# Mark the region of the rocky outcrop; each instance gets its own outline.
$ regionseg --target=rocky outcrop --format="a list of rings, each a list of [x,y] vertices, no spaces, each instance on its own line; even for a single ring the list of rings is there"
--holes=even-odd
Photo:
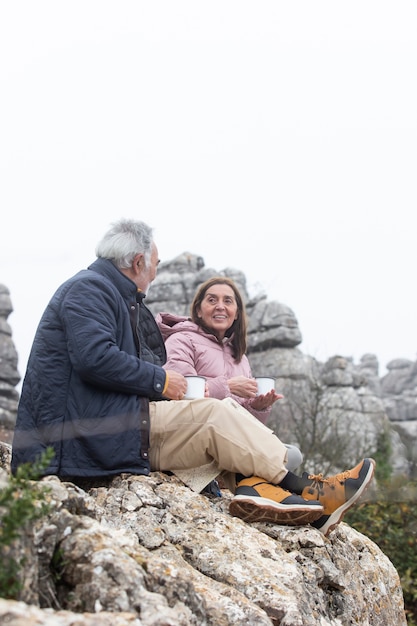
[[[12,338],[12,330],[7,320],[13,309],[10,297],[10,292],[4,285],[0,284],[0,440],[4,440],[8,441],[10,431],[14,426],[19,395],[15,388],[21,379],[17,369],[18,357]]]
[[[392,422],[399,423],[415,437],[417,434],[417,362],[413,362],[405,359],[396,359],[387,364],[388,373],[381,380],[381,388],[387,413]]]
[[[26,533],[14,546],[14,559],[25,558],[21,575],[23,588],[19,602],[0,600],[0,622],[13,626],[30,625],[59,626],[123,626],[133,624],[147,626],[226,626],[230,625],[277,626],[340,626],[344,624],[367,626],[406,625],[402,592],[397,572],[390,561],[373,542],[343,522],[326,538],[314,527],[290,527],[258,523],[248,524],[228,514],[230,492],[223,490],[221,498],[196,494],[181,483],[177,477],[153,472],[149,477],[126,475],[116,477],[107,487],[95,487],[86,492],[72,484],[60,482],[56,477],[49,477],[38,483],[49,488],[50,513],[31,529],[30,542]]]

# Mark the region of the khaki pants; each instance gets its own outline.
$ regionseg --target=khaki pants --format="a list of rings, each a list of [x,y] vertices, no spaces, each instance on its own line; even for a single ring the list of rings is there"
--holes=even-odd
[[[234,492],[234,474],[239,473],[248,476],[259,476],[272,483],[278,484],[286,475],[287,448],[269,429],[236,402],[228,398],[224,400],[206,398],[198,400],[168,401],[150,402],[150,463],[152,471],[172,471],[198,492],[221,472],[228,487]],[[206,471],[196,480],[192,480],[193,470],[203,467]]]

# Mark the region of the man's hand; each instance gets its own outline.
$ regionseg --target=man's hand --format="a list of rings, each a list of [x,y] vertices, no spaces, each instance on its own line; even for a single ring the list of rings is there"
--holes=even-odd
[[[164,396],[172,400],[181,400],[184,396],[187,389],[187,382],[184,376],[172,370],[167,370],[168,380],[168,385],[165,391]]]

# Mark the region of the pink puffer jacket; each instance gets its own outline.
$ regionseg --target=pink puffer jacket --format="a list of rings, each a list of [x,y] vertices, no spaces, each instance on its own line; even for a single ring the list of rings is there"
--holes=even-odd
[[[164,338],[167,354],[167,361],[163,368],[173,370],[185,375],[200,375],[206,377],[210,397],[221,399],[231,397],[244,407],[264,424],[267,420],[272,408],[262,411],[257,411],[251,407],[252,399],[243,398],[232,394],[227,384],[227,380],[236,376],[252,377],[250,365],[247,357],[243,356],[241,362],[237,363],[232,355],[231,338],[225,338],[221,344],[213,334],[206,332],[202,329],[189,318],[163,312],[156,315],[156,321]]]

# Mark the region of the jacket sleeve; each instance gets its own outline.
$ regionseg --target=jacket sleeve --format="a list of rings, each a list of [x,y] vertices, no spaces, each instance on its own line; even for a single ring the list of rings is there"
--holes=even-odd
[[[237,396],[231,393],[227,381],[230,377],[241,375],[249,377],[252,376],[248,359],[245,355],[237,368],[228,378],[223,372],[218,375],[214,376],[215,360],[209,367],[207,358],[208,354],[213,354],[213,349],[208,345],[205,354],[205,369],[201,368],[198,361],[200,352],[196,350],[191,333],[183,332],[177,332],[166,339],[167,361],[164,367],[178,372],[184,375],[200,375],[206,377],[209,391],[209,396],[220,400],[225,398],[230,397],[240,404],[262,423],[266,423],[272,408],[262,411],[257,411],[251,407],[252,399],[248,399]],[[209,369],[210,373],[206,370]]]
[[[167,360],[164,367],[167,370],[171,369],[185,376],[188,375],[199,375],[196,369],[195,356],[195,351],[193,343],[189,334],[185,332],[173,334],[166,339],[165,345],[167,353]]]
[[[240,402],[241,405],[245,408],[255,417],[265,425],[267,421],[271,412],[272,406],[262,411],[251,408],[252,399],[238,398],[234,396],[235,399]]]
[[[228,378],[224,376],[217,376],[219,377],[214,377],[207,380],[210,397],[221,399],[228,397],[230,397],[237,402],[261,422],[265,424],[271,412],[271,407],[262,411],[252,408],[252,398],[243,398],[231,393],[227,382]],[[241,375],[251,377],[251,374],[243,373],[233,375]]]
[[[244,398],[236,396],[231,396],[251,413],[255,417],[260,421],[265,424],[268,419],[272,409],[272,407],[261,411],[253,408],[252,407],[253,398]],[[252,378],[252,373],[249,361],[246,355],[244,355],[240,363],[242,370],[240,374],[249,378]]]
[[[205,376],[207,383],[210,397],[218,399],[223,399],[227,397],[233,397],[227,384],[227,378],[223,372],[216,375],[219,371],[219,367],[218,362],[215,357],[216,351],[211,345],[211,341],[206,345],[200,343],[198,349],[195,342],[196,334],[191,332],[182,331],[174,334],[167,338],[165,345],[167,352],[167,363],[163,366],[167,369],[172,369],[184,375],[196,375]]]

